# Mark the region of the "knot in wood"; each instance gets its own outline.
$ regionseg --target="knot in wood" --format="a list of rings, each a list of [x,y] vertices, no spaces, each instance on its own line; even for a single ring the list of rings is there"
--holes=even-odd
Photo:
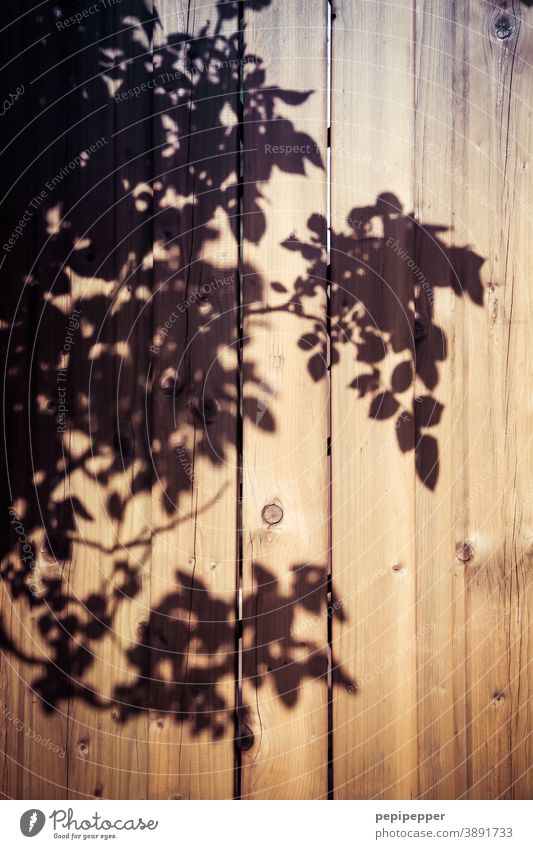
[[[269,525],[273,525],[279,523],[283,517],[283,510],[279,505],[275,504],[267,504],[263,509],[261,514],[264,521]]]
[[[473,546],[468,541],[463,543],[459,543],[456,547],[456,555],[458,559],[462,562],[467,562],[472,558],[474,553]]]
[[[496,35],[499,40],[505,40],[509,38],[513,33],[515,28],[514,23],[510,17],[506,15],[500,15],[495,22],[495,31]]]
[[[176,397],[183,390],[183,385],[181,380],[174,369],[168,368],[162,373],[159,383],[160,391],[166,396],[170,398]]]
[[[251,749],[253,745],[254,741],[254,737],[253,733],[247,725],[243,725],[239,741],[241,751],[247,751]]]
[[[196,416],[198,418],[206,424],[211,423],[217,418],[220,410],[220,406],[218,402],[215,398],[201,394],[194,399],[193,404],[193,412]]]
[[[136,634],[139,640],[147,640],[149,636],[149,624],[147,620],[140,620],[137,625],[136,630]]]
[[[67,560],[70,555],[70,543],[68,538],[63,535],[57,534],[49,534],[41,549],[41,553],[45,561],[49,563],[62,562]]]
[[[86,740],[80,740],[77,747],[80,754],[83,755],[87,755],[89,747],[88,746],[88,741]]]

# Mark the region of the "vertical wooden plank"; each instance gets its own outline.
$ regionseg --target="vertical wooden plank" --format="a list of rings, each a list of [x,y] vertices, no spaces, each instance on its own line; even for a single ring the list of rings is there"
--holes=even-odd
[[[464,61],[464,8],[450,8],[449,4],[422,3],[417,6],[415,33],[417,48],[416,78],[415,165],[415,260],[421,272],[420,312],[424,321],[423,336],[416,344],[416,394],[419,401],[414,405],[418,459],[422,468],[434,468],[431,488],[418,477],[416,487],[417,627],[426,635],[417,644],[418,670],[418,717],[419,795],[423,798],[459,798],[466,788],[467,728],[465,678],[465,569],[459,505],[466,503],[466,487],[462,468],[465,455],[463,356],[465,325],[472,310],[479,310],[483,299],[480,272],[483,261],[469,246],[468,221],[459,221],[458,201],[464,188],[456,182],[463,169],[464,128],[462,118],[468,93],[468,69]]]
[[[531,738],[533,723],[533,708],[530,653],[532,627],[531,532],[533,520],[532,453],[531,438],[531,368],[530,322],[531,308],[530,285],[528,269],[532,268],[533,178],[530,165],[533,146],[532,128],[528,106],[533,99],[533,9],[521,4],[516,23],[519,30],[516,45],[512,47],[515,57],[515,72],[510,81],[515,112],[513,132],[515,138],[513,183],[516,183],[516,201],[512,209],[512,248],[508,254],[515,259],[508,272],[512,287],[508,303],[510,357],[515,365],[505,373],[510,381],[508,393],[509,414],[503,440],[507,447],[506,468],[510,491],[509,504],[506,516],[505,555],[509,558],[514,575],[512,580],[511,651],[512,687],[511,748],[511,782],[510,793],[516,799],[531,799],[533,792],[533,756]],[[529,375],[529,382],[523,379],[524,375]]]
[[[230,798],[234,790],[234,754],[237,549],[237,305],[237,228],[239,44],[237,6],[163,1],[160,5],[154,52],[154,227],[154,334],[152,347],[153,410],[152,453],[156,479],[153,493],[152,608],[148,624],[151,648],[150,796],[154,798]]]
[[[531,259],[530,175],[528,165],[532,141],[528,115],[531,98],[531,13],[523,4],[469,4],[462,22],[465,28],[464,55],[468,62],[468,97],[465,106],[465,137],[461,167],[469,188],[458,193],[456,229],[486,261],[481,273],[484,291],[483,309],[471,310],[465,319],[463,358],[466,404],[464,420],[466,443],[462,472],[468,483],[468,498],[461,511],[463,531],[457,542],[466,546],[467,557],[463,556],[466,587],[466,642],[465,663],[468,748],[467,753],[467,787],[462,795],[472,798],[506,798],[531,793],[527,735],[523,724],[531,688],[531,671],[526,665],[524,651],[531,625],[526,604],[530,597],[528,526],[532,509],[527,497],[532,453],[524,434],[532,429],[526,375],[530,375],[529,335],[530,305],[527,269]]]
[[[73,249],[65,261],[71,281],[72,303],[79,310],[81,327],[74,344],[68,376],[76,412],[68,444],[73,461],[89,448],[92,454],[89,468],[73,468],[67,482],[68,497],[88,510],[75,517],[79,536],[74,546],[70,571],[68,616],[79,624],[73,629],[69,671],[74,689],[70,700],[69,797],[142,798],[147,796],[148,776],[147,733],[148,682],[139,675],[134,648],[149,605],[151,476],[146,433],[147,346],[151,330],[150,314],[146,307],[151,279],[151,213],[150,194],[151,98],[115,99],[115,94],[150,81],[152,10],[144,3],[128,10],[139,14],[129,19],[119,8],[108,7],[103,18],[94,23],[93,40],[100,35],[99,49],[80,52],[74,63],[75,83],[89,91],[89,108],[81,101],[82,122],[71,135],[74,145],[85,146],[95,132],[106,140],[87,168],[94,183],[82,169],[74,178],[70,191]],[[96,106],[103,107],[91,122],[86,115]],[[83,652],[75,645],[81,634]]]
[[[251,3],[244,3],[245,55],[256,59],[244,65],[243,322],[243,619],[242,798],[320,798],[327,794],[327,632],[326,603],[328,556],[328,396],[326,328],[326,184],[326,6],[323,1],[267,5],[256,14]],[[315,276],[308,278],[308,257],[315,259]],[[305,341],[306,334],[314,336],[316,346]]]
[[[334,681],[341,669],[355,682],[333,692],[333,781],[335,798],[411,798],[417,795],[416,723],[417,688],[415,662],[417,635],[415,608],[413,406],[413,283],[403,255],[413,256],[413,230],[409,214],[412,209],[413,59],[413,3],[407,0],[392,5],[366,1],[356,5],[340,0],[334,10],[332,51],[331,266],[332,290],[332,438],[332,586],[344,616],[333,615],[332,644]]]
[[[20,487],[16,505],[31,536],[34,552],[32,570],[9,570],[5,576],[18,607],[10,621],[24,624],[7,630],[4,642],[8,657],[21,662],[21,673],[14,685],[24,733],[7,735],[17,769],[8,791],[19,798],[97,797],[136,798],[146,795],[146,733],[137,717],[135,669],[128,652],[135,635],[140,606],[148,604],[141,572],[150,551],[149,516],[142,515],[151,486],[143,423],[143,357],[149,336],[138,319],[132,282],[140,283],[140,274],[129,274],[135,260],[151,254],[151,231],[139,232],[139,190],[151,174],[143,159],[128,167],[131,193],[113,172],[121,145],[113,143],[114,84],[121,81],[116,66],[115,10],[107,6],[81,26],[70,25],[67,42],[59,7],[52,8],[37,21],[49,35],[40,42],[31,67],[33,112],[42,109],[27,146],[36,163],[18,189],[24,201],[42,192],[42,204],[30,217],[33,248],[20,258],[17,272],[30,288],[27,337],[23,350],[32,366],[22,386],[31,402],[18,410],[28,431],[27,501]],[[125,79],[147,76],[145,57]],[[124,39],[120,42],[126,68],[133,57]],[[142,24],[126,29],[138,45]],[[130,144],[141,143],[137,128],[129,131]],[[130,699],[125,712],[116,707],[121,698]],[[151,127],[144,125],[145,143],[151,144]],[[138,106],[128,118],[142,118]],[[17,164],[21,170],[29,163],[22,157]],[[130,300],[123,295],[132,287]]]
[[[47,232],[52,216],[46,183],[65,154],[65,140],[55,141],[64,127],[64,117],[53,105],[53,98],[39,83],[32,89],[32,78],[62,56],[61,39],[49,29],[49,16],[42,15],[30,31],[23,19],[5,30],[7,71],[5,81],[9,91],[21,93],[8,114],[3,116],[2,197],[4,232],[2,256],[3,291],[10,293],[8,321],[13,323],[13,334],[3,325],[3,335],[8,337],[5,408],[9,413],[5,447],[9,475],[8,502],[2,506],[8,530],[2,554],[2,713],[5,730],[3,742],[2,792],[9,797],[65,798],[67,780],[67,724],[65,714],[54,710],[53,692],[46,680],[47,660],[50,650],[45,624],[53,591],[46,592],[46,581],[53,583],[57,572],[48,555],[47,534],[54,537],[51,525],[61,511],[51,494],[57,481],[60,455],[55,423],[56,403],[54,372],[56,334],[63,331],[62,308],[65,299],[48,300],[65,242],[61,233],[52,245]],[[48,163],[36,155],[35,137],[45,145],[55,140],[54,155]],[[16,19],[21,11],[20,4],[8,4],[5,21]],[[56,121],[39,118],[38,113],[43,106],[50,107]],[[36,43],[31,51],[31,63],[26,60],[29,34]]]

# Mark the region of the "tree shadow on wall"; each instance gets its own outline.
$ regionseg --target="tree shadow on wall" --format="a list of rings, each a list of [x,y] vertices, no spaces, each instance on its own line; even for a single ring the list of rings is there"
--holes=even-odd
[[[398,448],[403,452],[414,451],[416,472],[421,482],[433,491],[439,476],[439,455],[437,439],[430,432],[439,423],[444,407],[435,395],[439,380],[439,370],[447,357],[447,338],[435,317],[435,297],[438,289],[449,288],[457,298],[465,297],[478,306],[483,305],[484,293],[480,273],[484,260],[467,247],[448,246],[441,238],[449,228],[418,223],[413,213],[406,215],[400,201],[393,193],[383,192],[373,205],[352,209],[346,219],[347,232],[331,232],[331,275],[332,281],[329,367],[334,372],[342,356],[354,365],[344,365],[343,374],[350,373],[349,387],[368,402],[368,417],[377,421],[390,420],[396,435]],[[305,243],[289,238],[285,243],[286,249],[299,252],[308,264],[308,275],[296,281],[290,301],[299,305],[322,285],[320,278],[326,252],[321,237],[325,221],[315,214],[307,221],[311,239]],[[317,322],[311,332],[302,333],[298,345],[309,354],[308,369],[314,381],[324,379],[328,366],[327,340],[323,325]],[[382,367],[389,365],[392,357],[395,364],[391,374]]]
[[[67,592],[62,579],[46,579],[37,592],[30,590],[18,572],[4,572],[2,579],[10,583],[13,602],[25,597],[40,634],[48,646],[48,657],[19,650],[2,625],[0,633],[2,649],[15,655],[36,672],[29,682],[33,692],[39,696],[48,714],[76,699],[100,710],[110,710],[115,723],[123,723],[136,714],[147,711],[188,725],[193,735],[209,730],[215,740],[234,726],[234,688],[237,621],[234,602],[213,598],[203,580],[177,569],[174,589],[164,596],[137,628],[137,640],[124,653],[124,669],[115,670],[117,678],[127,674],[128,684],[116,684],[107,698],[85,680],[98,659],[97,643],[115,629],[120,608],[137,597],[142,589],[140,571],[120,561],[116,566],[111,590],[109,581],[83,599]],[[269,679],[281,701],[289,708],[297,703],[301,685],[307,680],[321,681],[326,688],[328,669],[328,646],[316,641],[316,618],[325,625],[334,608],[341,621],[345,618],[341,605],[328,604],[324,590],[327,582],[327,567],[304,564],[293,566],[290,590],[285,594],[274,574],[260,564],[254,564],[255,579],[265,592],[261,613],[257,615],[255,593],[247,594],[243,601],[243,662],[254,668],[253,687],[259,691]],[[338,668],[336,685],[346,687],[354,685]],[[246,704],[238,711],[241,729],[249,716]],[[259,663],[256,657],[256,647],[261,646]]]
[[[238,268],[213,248],[223,241],[235,257],[239,243],[240,151],[244,124],[253,125],[263,144],[286,145],[309,153],[264,157],[263,170],[246,188],[250,226],[243,237],[259,243],[267,227],[259,184],[268,182],[274,168],[300,176],[324,165],[315,141],[283,116],[283,104],[304,107],[312,92],[284,90],[267,80],[262,58],[242,51],[238,3],[217,3],[213,21],[191,34],[185,15],[181,26],[164,38],[161,23],[149,4],[131,0],[126,14],[118,5],[66,27],[72,9],[60,1],[33,14],[32,61],[19,50],[28,44],[28,30],[17,24],[9,30],[7,89],[26,89],[9,112],[11,139],[3,158],[2,179],[5,191],[2,274],[8,294],[2,305],[1,343],[6,352],[8,485],[5,500],[15,514],[4,512],[2,579],[13,603],[32,612],[47,654],[26,654],[4,617],[1,645],[36,671],[29,683],[49,711],[77,698],[103,710],[114,703],[119,723],[141,710],[167,711],[197,733],[208,728],[216,738],[227,726],[232,707],[225,682],[235,677],[235,606],[211,596],[205,583],[177,567],[175,588],[152,607],[136,642],[124,650],[128,680],[105,699],[83,683],[95,663],[97,646],[115,630],[120,610],[140,597],[143,576],[136,550],[146,548],[159,529],[148,526],[126,547],[120,535],[133,499],[151,493],[169,518],[164,530],[180,523],[195,485],[180,462],[168,463],[168,446],[155,440],[151,402],[170,406],[175,420],[196,429],[195,453],[214,466],[227,462],[237,444],[240,425],[234,400],[239,383],[238,368],[223,364],[217,354],[221,344],[234,345],[239,323],[235,308],[228,323],[228,304],[237,304],[239,279],[254,275],[258,283],[249,315],[260,314],[271,283],[251,268]],[[416,467],[423,483],[433,489],[438,476],[438,447],[429,433],[443,410],[435,395],[447,344],[427,293],[443,286],[481,306],[480,259],[467,248],[446,248],[438,238],[443,228],[424,226],[403,213],[399,200],[385,193],[372,206],[352,210],[347,233],[332,233],[331,347],[328,355],[323,320],[310,328],[303,303],[323,281],[325,223],[317,214],[309,219],[309,240],[286,239],[285,249],[302,253],[309,270],[271,311],[290,311],[302,317],[301,347],[309,351],[309,370],[314,380],[324,380],[345,349],[353,351],[353,392],[367,402],[370,418],[394,422],[401,451],[417,449]],[[298,612],[327,617],[326,568],[303,563],[295,569],[289,594],[263,566],[254,563],[258,586],[269,593],[268,611],[257,617],[253,597],[244,599],[244,647],[263,645],[255,681],[258,688],[269,675],[285,705],[294,706],[302,680],[326,675],[327,647],[292,628]],[[96,533],[95,556],[112,560],[113,575],[79,598],[69,584],[73,545],[88,545],[80,529],[93,524]],[[262,373],[252,362],[246,376],[249,400],[243,413],[253,427],[274,431],[279,425],[271,411],[261,413]],[[80,494],[93,485],[105,503],[105,524]],[[406,402],[416,374],[425,391],[413,408]],[[166,333],[167,305],[188,303]],[[5,14],[10,21],[34,5],[7,2]],[[389,352],[402,357],[390,378],[381,368]],[[197,352],[217,366],[197,377]],[[247,79],[244,105],[239,101],[243,66]],[[269,0],[245,4],[259,13]],[[228,286],[210,285],[230,277]],[[412,256],[420,272],[408,267]],[[383,230],[374,236],[376,218]],[[273,612],[285,610],[280,623]]]

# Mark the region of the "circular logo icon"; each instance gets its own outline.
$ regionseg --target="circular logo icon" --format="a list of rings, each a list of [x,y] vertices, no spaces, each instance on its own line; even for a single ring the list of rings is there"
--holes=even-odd
[[[20,819],[20,829],[23,835],[27,837],[32,837],[40,833],[45,824],[46,818],[44,813],[37,809],[29,809],[23,813]]]

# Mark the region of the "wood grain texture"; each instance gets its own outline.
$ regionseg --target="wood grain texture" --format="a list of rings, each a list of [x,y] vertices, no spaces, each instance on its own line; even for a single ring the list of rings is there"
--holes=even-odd
[[[34,689],[33,660],[47,655],[47,640],[41,626],[43,583],[60,570],[51,553],[50,539],[58,539],[57,530],[40,519],[40,514],[48,517],[48,503],[43,508],[38,500],[41,489],[48,493],[58,520],[64,519],[61,494],[60,448],[56,438],[57,387],[54,372],[47,367],[57,354],[56,335],[63,332],[62,311],[68,309],[68,296],[59,297],[56,304],[44,304],[43,295],[52,285],[63,258],[66,242],[60,233],[55,240],[45,239],[37,217],[29,216],[26,247],[3,255],[2,266],[4,296],[11,307],[12,332],[5,349],[5,405],[12,412],[6,435],[5,458],[8,475],[7,529],[3,544],[9,539],[16,543],[11,555],[3,549],[1,624],[19,650],[14,656],[2,655],[2,793],[9,798],[65,798],[67,794],[67,712],[54,712],[52,703]],[[63,161],[69,150],[60,117],[53,133],[45,121],[38,121],[30,103],[22,100],[8,127],[4,121],[1,144],[8,162],[19,158],[20,172],[4,164],[2,187],[4,226],[10,232],[29,206],[32,198],[43,190],[54,164]],[[11,59],[6,69],[6,83],[11,91],[28,87],[33,74],[20,55],[27,43],[27,33],[15,25],[3,33],[3,55]],[[34,58],[37,67],[52,65],[61,58],[61,39],[53,38],[47,46],[39,44]],[[53,157],[35,156],[32,131],[53,144]],[[7,21],[19,13],[18,4],[7,4],[5,11]],[[18,177],[18,192],[12,185]],[[41,745],[41,739],[52,746]]]
[[[419,6],[417,41],[422,45],[417,70],[417,149],[427,153],[417,164],[417,214],[421,220],[449,227],[446,241],[459,258],[441,270],[456,292],[436,292],[436,314],[446,339],[447,355],[439,391],[444,403],[442,419],[435,430],[444,447],[438,484],[431,498],[419,485],[417,493],[418,622],[437,624],[430,641],[419,654],[419,767],[421,796],[443,798],[510,798],[523,795],[529,769],[524,721],[530,683],[523,653],[529,627],[527,563],[529,551],[524,528],[530,510],[527,484],[532,456],[520,433],[529,416],[521,379],[516,384],[508,365],[516,361],[522,374],[528,373],[524,321],[529,309],[523,270],[529,261],[527,241],[523,236],[530,190],[527,160],[531,146],[525,113],[532,82],[524,71],[532,53],[527,10],[520,4],[469,5],[463,10]],[[441,81],[451,96],[445,111],[438,85]]]
[[[525,2],[337,0],[333,5],[331,81],[327,61],[328,8],[324,0],[246,0],[242,3],[128,0],[65,29],[62,0],[32,16],[36,44],[28,51],[31,0],[8,1],[2,14],[19,22],[2,31],[6,96],[24,82],[25,91],[0,118],[2,182],[0,345],[5,356],[7,488],[1,512],[0,663],[0,792],[7,798],[74,799],[529,799],[532,793],[531,567],[532,549],[531,342],[533,9]],[[46,188],[39,211],[29,202]]]
[[[331,210],[332,348],[337,350],[331,369],[332,393],[332,587],[344,616],[333,615],[332,649],[334,681],[343,669],[354,683],[340,686],[333,692],[333,781],[335,798],[410,798],[417,795],[416,721],[416,658],[414,475],[413,451],[405,450],[412,442],[413,290],[407,264],[399,259],[399,250],[413,256],[413,230],[408,216],[412,206],[413,45],[412,40],[413,5],[409,2],[394,4],[340,2],[335,5],[332,48],[332,95]]]
[[[418,345],[417,360],[421,375],[417,375],[416,395],[425,394],[424,368],[437,358],[438,383],[432,409],[440,411],[433,426],[427,430],[438,442],[440,448],[438,481],[432,492],[417,479],[416,487],[417,622],[427,635],[418,647],[419,796],[423,798],[457,798],[466,788],[467,772],[465,756],[467,739],[465,668],[465,563],[456,556],[456,549],[462,557],[464,530],[457,505],[467,501],[467,487],[462,470],[466,448],[463,423],[465,395],[463,357],[465,315],[478,308],[467,291],[480,269],[452,263],[450,253],[464,235],[457,226],[456,202],[461,190],[456,179],[462,173],[464,144],[463,103],[468,91],[468,68],[464,66],[463,31],[447,4],[419,4],[414,25],[418,49],[415,77],[416,111],[414,149],[423,153],[415,158],[415,217],[423,225],[415,245],[417,261],[430,281],[424,304],[432,317],[426,338]],[[434,238],[440,241],[436,252]]]
[[[269,6],[256,15],[245,2],[245,53],[261,58],[261,68],[246,65],[244,78],[243,315],[243,712],[241,731],[248,744],[242,756],[242,798],[321,798],[327,793],[327,621],[325,617],[328,557],[328,398],[326,334],[326,257],[320,258],[326,239],[325,213],[326,109],[326,8],[322,0]],[[310,349],[297,341],[309,331],[320,340],[315,372],[308,368]],[[301,248],[313,242],[318,255],[316,277],[309,279]],[[297,143],[303,149],[289,154],[278,146]],[[272,86],[295,94],[276,97]],[[316,232],[311,233],[310,216],[317,218]]]
[[[88,231],[75,234],[84,245],[83,260],[75,264],[67,258],[73,305],[80,312],[80,336],[91,333],[89,358],[73,355],[68,377],[79,398],[77,416],[87,424],[93,452],[90,474],[69,475],[70,498],[86,507],[88,516],[77,516],[78,538],[73,548],[73,560],[68,575],[70,617],[79,618],[84,649],[92,659],[88,669],[72,660],[73,683],[86,688],[84,700],[75,687],[69,706],[69,798],[146,798],[148,782],[147,681],[139,681],[131,653],[150,602],[150,461],[146,436],[146,394],[150,316],[145,307],[146,258],[152,255],[151,206],[146,204],[146,186],[150,177],[151,105],[149,97],[116,102],[110,77],[102,82],[104,107],[97,120],[88,118],[81,99],[81,121],[70,136],[81,150],[94,134],[107,140],[96,154],[101,182],[96,188],[88,185],[82,169],[75,173],[71,189],[72,207],[89,204]],[[109,10],[103,24],[105,57],[129,56],[129,62],[118,71],[118,91],[145,83],[152,77],[150,49],[144,28],[154,12],[148,7],[136,23],[125,22],[119,7]],[[75,60],[78,85],[85,86],[94,74],[90,50]],[[87,450],[88,434],[75,424],[69,437],[72,454],[80,457]]]
[[[528,528],[531,507],[528,497],[532,451],[523,438],[526,429],[531,432],[530,411],[525,389],[525,376],[531,373],[529,346],[530,307],[526,270],[531,263],[530,240],[523,237],[531,186],[528,164],[532,144],[528,116],[531,99],[531,11],[522,4],[499,4],[469,7],[464,34],[464,54],[468,59],[468,91],[465,106],[465,140],[461,164],[471,186],[458,194],[456,223],[476,252],[486,260],[483,267],[484,307],[465,315],[464,353],[465,407],[464,429],[466,442],[463,473],[468,483],[468,499],[464,512],[464,538],[470,543],[473,557],[465,564],[467,617],[465,662],[467,725],[467,785],[462,795],[472,798],[508,798],[524,794],[524,779],[528,776],[527,739],[522,721],[531,686],[531,669],[522,662],[531,620],[525,603],[530,593]]]
[[[153,558],[151,632],[152,716],[150,738],[150,796],[154,798],[231,798],[234,791],[234,755],[237,552],[237,331],[238,325],[236,211],[238,172],[238,70],[228,61],[234,58],[236,21],[220,19],[215,4],[162,2],[159,6],[160,25],[155,32],[154,73],[182,76],[158,87],[154,97],[154,352],[152,358],[153,400],[152,451],[157,480],[153,493]]]

